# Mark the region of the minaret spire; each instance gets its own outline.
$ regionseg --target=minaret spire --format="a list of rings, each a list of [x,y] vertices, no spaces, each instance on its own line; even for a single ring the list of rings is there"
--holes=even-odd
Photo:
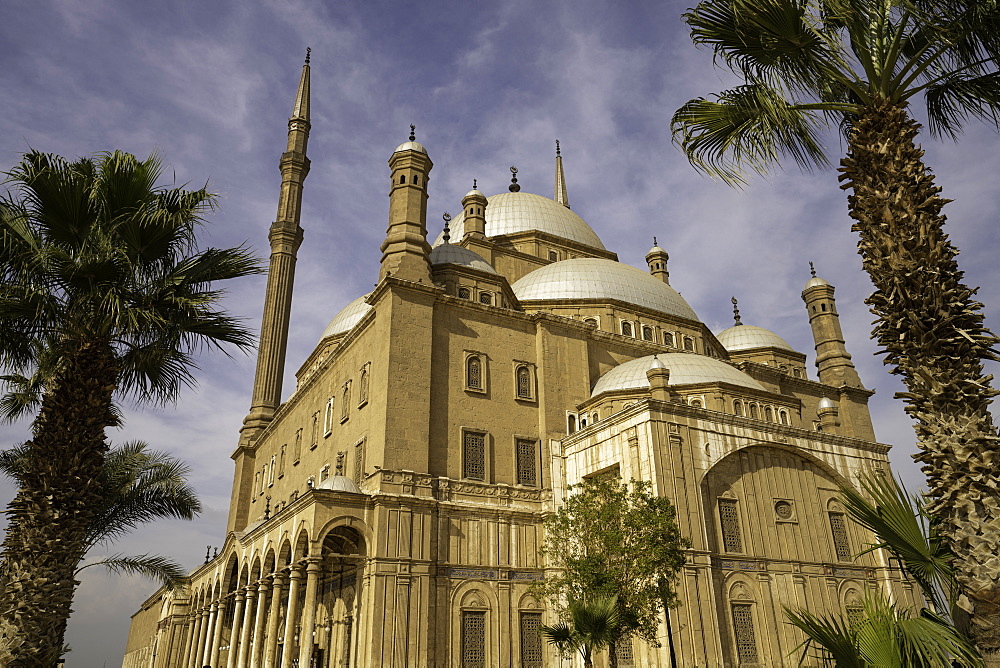
[[[303,239],[303,231],[300,225],[301,201],[304,181],[309,171],[310,162],[306,154],[310,128],[310,61],[311,49],[307,49],[288,129],[287,147],[278,164],[282,178],[276,218],[269,231],[271,251],[253,395],[250,412],[244,422],[242,446],[252,442],[273,416],[280,403],[297,251]]]
[[[554,200],[562,204],[570,209],[563,167],[560,144],[559,140],[556,140],[556,163]]]

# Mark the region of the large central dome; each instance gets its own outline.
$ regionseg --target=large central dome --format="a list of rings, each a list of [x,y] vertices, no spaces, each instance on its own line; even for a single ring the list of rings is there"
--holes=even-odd
[[[576,242],[589,247],[605,250],[603,243],[593,230],[582,218],[565,206],[543,196],[524,192],[507,192],[487,197],[488,205],[485,212],[486,224],[485,232],[487,237],[513,234],[526,231],[539,231]],[[452,239],[461,239],[464,234],[464,212],[451,220]],[[440,234],[433,245],[438,246],[444,242]]]
[[[532,271],[510,286],[520,302],[571,300],[615,300],[658,312],[697,321],[698,317],[678,292],[665,283],[636,268],[613,260],[594,258],[578,258],[553,263]]]

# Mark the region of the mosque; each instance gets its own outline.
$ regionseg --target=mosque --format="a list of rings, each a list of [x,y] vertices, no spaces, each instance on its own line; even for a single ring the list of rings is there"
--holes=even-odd
[[[296,374],[296,387],[282,403],[282,382],[297,250],[303,238],[300,217],[310,124],[310,65],[306,59],[290,121],[277,216],[269,232],[271,254],[252,403],[239,435],[227,535],[219,553],[191,572],[185,591],[157,591],[133,614],[124,668],[541,667],[573,665],[540,639],[538,625],[557,620],[529,588],[549,573],[538,548],[543,544],[543,518],[561,503],[569,486],[589,476],[608,473],[645,481],[676,505],[681,531],[693,542],[676,583],[682,605],[663,617],[658,648],[636,639],[621,645],[618,666],[674,667],[798,666],[793,651],[802,639],[783,619],[782,606],[854,613],[866,591],[880,589],[895,600],[914,603],[918,594],[881,551],[854,559],[874,538],[846,517],[835,491],[865,469],[889,470],[888,445],[877,443],[867,405],[869,397],[844,345],[832,284],[814,275],[801,292],[816,348],[816,376],[807,369],[807,356],[767,329],[739,322],[716,335],[669,283],[668,252],[654,244],[643,270],[623,264],[571,206],[557,146],[554,198],[520,191],[514,172],[509,191],[487,196],[474,187],[461,200],[462,208],[432,245],[427,239],[427,192],[432,160],[413,134],[392,152],[388,222],[377,286],[338,312]]]

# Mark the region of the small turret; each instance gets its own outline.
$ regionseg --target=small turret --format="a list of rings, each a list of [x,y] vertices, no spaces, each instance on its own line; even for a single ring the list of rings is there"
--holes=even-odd
[[[389,221],[385,239],[380,248],[383,253],[379,279],[384,279],[387,275],[415,282],[430,283],[429,245],[426,238],[426,213],[428,176],[433,166],[425,148],[415,140],[415,126],[411,125],[410,139],[396,148],[389,161],[391,180]]]
[[[821,431],[829,433],[834,433],[839,425],[839,410],[835,402],[827,397],[823,397],[818,404],[817,414],[819,418]]]
[[[863,389],[863,385],[846,348],[834,297],[835,288],[824,279],[817,277],[812,263],[810,262],[812,278],[807,282],[802,293],[802,298],[806,305],[815,344],[818,376],[821,383],[837,387],[845,385]]]
[[[462,204],[464,208],[464,237],[468,237],[472,236],[480,238],[485,238],[485,211],[488,204],[487,199],[483,193],[477,189],[477,182],[474,178],[473,189],[465,194],[462,200]]]
[[[653,246],[646,255],[646,260],[649,267],[649,271],[651,275],[669,285],[669,278],[668,265],[669,255],[664,249],[658,246],[656,237],[654,235],[653,240]]]
[[[651,399],[664,402],[669,401],[670,395],[669,385],[670,371],[658,357],[654,355],[649,368],[646,372],[646,376],[650,386]]]

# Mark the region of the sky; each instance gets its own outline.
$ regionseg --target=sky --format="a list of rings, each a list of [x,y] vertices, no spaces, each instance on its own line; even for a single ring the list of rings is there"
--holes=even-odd
[[[388,213],[388,157],[414,124],[435,165],[429,183],[428,221],[434,238],[443,212],[457,210],[474,177],[487,195],[506,191],[512,164],[524,191],[552,196],[555,139],[561,140],[570,203],[623,261],[642,268],[654,235],[670,255],[671,282],[716,334],[732,324],[731,297],[738,297],[743,322],[771,329],[813,360],[813,343],[800,293],[814,261],[819,275],[835,285],[846,342],[866,386],[877,391],[870,404],[879,440],[896,446],[889,457],[910,487],[920,487],[922,475],[913,462],[913,430],[893,394],[902,386],[884,369],[869,338],[872,317],[862,300],[872,289],[861,263],[834,167],[803,174],[792,163],[738,191],[699,175],[672,143],[668,124],[673,111],[689,99],[725,89],[733,80],[690,42],[681,16],[689,0],[635,0],[631,2],[506,0],[502,3],[273,0],[151,3],[122,0],[6,0],[0,32],[0,169],[7,170],[29,148],[74,157],[118,148],[142,156],[157,152],[167,166],[164,183],[209,185],[221,204],[201,236],[205,246],[249,245],[266,257],[268,227],[275,217],[279,180],[278,166],[305,48],[312,47],[312,130],[303,206],[304,243],[299,253],[283,395],[293,390],[294,374],[339,308],[373,287]],[[236,352],[200,356],[199,385],[165,408],[126,406],[126,426],[110,435],[115,442],[139,438],[186,461],[206,511],[193,522],[165,521],[138,531],[110,549],[124,553],[163,553],[191,568],[203,562],[207,546],[222,545],[239,427],[249,405],[255,357]],[[999,154],[996,130],[973,122],[957,143],[921,136],[927,159],[950,202],[944,210],[968,285],[979,286],[989,325],[1000,331],[1000,236],[997,232]],[[96,568],[83,571],[68,632],[67,667],[120,665],[131,615],[156,586],[147,580],[108,576]],[[261,275],[228,285],[227,309],[258,328],[265,280]],[[29,423],[0,426],[0,443],[12,445],[27,438]],[[844,147],[835,132],[826,138],[834,162]],[[6,505],[16,490],[0,482],[0,500]]]

